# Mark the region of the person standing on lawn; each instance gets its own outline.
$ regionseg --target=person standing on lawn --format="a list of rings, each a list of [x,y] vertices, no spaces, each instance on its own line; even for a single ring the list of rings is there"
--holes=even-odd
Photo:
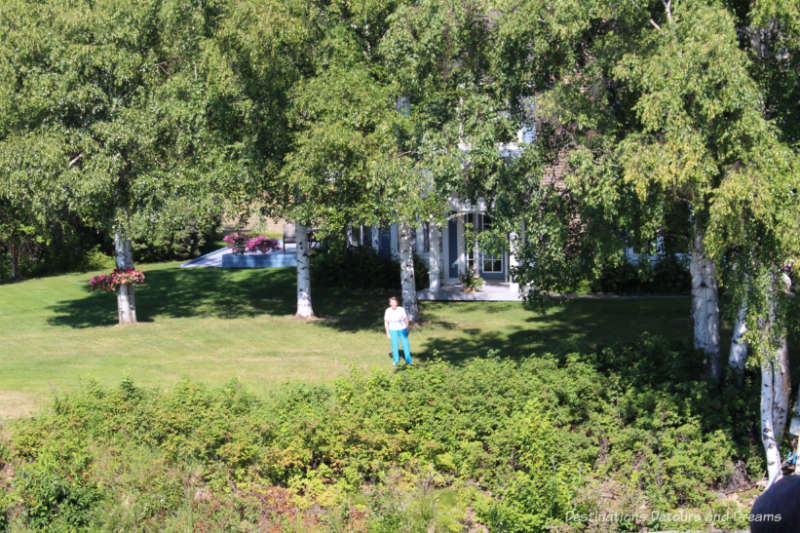
[[[409,321],[404,308],[400,306],[397,297],[391,297],[389,300],[390,307],[387,308],[384,314],[384,321],[387,337],[391,340],[393,359],[393,364],[398,366],[399,360],[399,341],[402,340],[404,355],[406,363],[410,365],[412,364],[410,348],[408,338],[408,327]]]

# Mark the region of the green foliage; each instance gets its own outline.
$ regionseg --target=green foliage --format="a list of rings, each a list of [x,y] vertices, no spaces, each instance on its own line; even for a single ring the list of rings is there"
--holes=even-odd
[[[201,255],[208,245],[218,239],[218,230],[220,226],[220,217],[207,218],[203,217],[195,218],[189,217],[170,211],[170,217],[156,226],[146,227],[139,231],[135,231],[131,234],[134,252],[139,260],[149,262],[191,258]]]
[[[667,255],[655,263],[652,267],[646,263],[638,267],[624,260],[619,266],[610,266],[603,269],[598,277],[591,282],[591,290],[597,292],[624,294],[687,294],[691,287],[691,280],[686,262],[675,255]]]
[[[760,33],[760,38],[751,42],[750,52],[755,59],[753,63],[754,77],[763,89],[765,113],[774,118],[781,131],[782,140],[790,144],[796,144],[800,139],[799,112],[797,102],[800,95],[800,81],[795,74],[800,63],[800,5],[791,0],[758,0],[748,4],[751,10],[748,22],[751,26],[748,30]]]
[[[33,10],[25,0],[6,2],[0,33],[0,86],[13,90],[0,90],[0,107],[4,114],[0,137],[0,190],[14,190],[40,219],[46,213],[68,211],[88,225],[107,231],[156,232],[147,238],[155,249],[171,243],[164,237],[176,231],[174,220],[179,214],[203,228],[220,213],[223,193],[239,190],[248,177],[245,149],[230,124],[244,119],[236,103],[244,97],[225,81],[232,76],[216,41],[226,20],[226,2],[216,0],[194,3],[181,0],[135,2],[122,7],[105,3],[84,2],[55,2]]]
[[[99,245],[97,245],[86,252],[83,259],[78,266],[82,270],[86,271],[103,270],[113,270],[117,266],[113,257],[104,253]]]
[[[93,457],[86,448],[85,436],[73,430],[66,430],[58,441],[49,441],[36,450],[29,450],[35,457],[35,461],[22,466],[14,477],[19,499],[24,502],[23,516],[27,526],[38,531],[74,531],[86,528],[91,520],[93,509],[104,496],[94,480],[87,479],[87,472]]]
[[[563,522],[568,511],[573,510],[573,505],[581,480],[580,475],[585,468],[576,463],[572,450],[573,440],[567,432],[560,431],[553,426],[544,410],[536,401],[532,401],[524,410],[521,417],[516,420],[521,441],[520,469],[498,491],[499,500],[487,504],[478,511],[492,531],[526,532],[537,531],[546,531]]]
[[[460,276],[460,280],[464,288],[470,290],[478,290],[482,287],[483,283],[483,279],[476,273],[474,269],[470,267]]]
[[[316,249],[312,255],[312,267],[311,272],[312,282],[319,286],[350,288],[369,288],[400,289],[400,265],[398,261],[381,256],[370,246],[347,247],[342,243],[334,243],[322,249]],[[414,259],[415,282],[417,290],[427,288],[429,281],[427,263],[415,254]]]
[[[754,449],[741,419],[755,420],[756,406],[735,386],[720,391],[695,377],[701,370],[694,354],[671,349],[653,337],[643,337],[636,346],[608,348],[594,353],[530,356],[516,361],[491,355],[455,366],[436,359],[406,372],[359,374],[337,380],[334,386],[287,385],[267,401],[256,400],[235,381],[216,391],[184,380],[164,393],[140,388],[128,379],[112,391],[91,383],[80,393],[58,399],[45,415],[14,425],[6,456],[16,472],[10,482],[14,511],[8,515],[15,526],[111,531],[135,526],[161,530],[179,524],[247,531],[265,523],[310,524],[306,509],[321,505],[331,531],[361,523],[380,531],[436,530],[457,531],[468,521],[467,506],[476,510],[480,521],[499,531],[545,531],[554,526],[565,527],[566,511],[605,505],[599,496],[572,506],[590,483],[612,483],[647,495],[648,509],[664,511],[707,505],[716,500],[712,491],[726,483],[734,460],[749,460]],[[232,522],[224,507],[239,509],[240,519]]]

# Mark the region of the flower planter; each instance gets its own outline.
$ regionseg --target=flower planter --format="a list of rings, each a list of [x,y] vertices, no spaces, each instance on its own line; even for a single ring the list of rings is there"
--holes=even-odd
[[[292,254],[269,253],[265,254],[257,253],[249,253],[240,255],[231,253],[222,255],[222,268],[278,268],[292,266],[296,266],[296,256]]]

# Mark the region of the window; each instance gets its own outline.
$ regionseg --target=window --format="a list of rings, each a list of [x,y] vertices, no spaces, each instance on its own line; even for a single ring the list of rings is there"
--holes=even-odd
[[[480,252],[477,245],[473,248],[465,250],[466,254],[466,267],[478,270],[482,273],[491,274],[504,274],[503,257]],[[481,214],[470,214],[465,215],[465,223],[472,225],[473,231],[478,232],[486,231],[491,229],[491,217]]]
[[[500,257],[484,253],[485,254],[481,254],[482,261],[481,268],[483,273],[503,273],[503,264],[502,255]],[[484,215],[479,215],[480,227],[480,231],[487,231],[491,229],[491,217]]]
[[[494,256],[488,255],[483,255],[482,271],[489,273],[502,273],[503,271],[502,259]]]

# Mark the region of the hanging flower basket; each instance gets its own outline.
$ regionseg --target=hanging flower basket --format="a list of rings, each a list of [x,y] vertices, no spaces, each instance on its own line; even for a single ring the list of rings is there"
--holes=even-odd
[[[103,274],[92,277],[89,283],[92,291],[96,290],[114,292],[120,285],[136,285],[145,282],[145,275],[140,271],[133,269],[120,269],[116,268],[109,274]]]

